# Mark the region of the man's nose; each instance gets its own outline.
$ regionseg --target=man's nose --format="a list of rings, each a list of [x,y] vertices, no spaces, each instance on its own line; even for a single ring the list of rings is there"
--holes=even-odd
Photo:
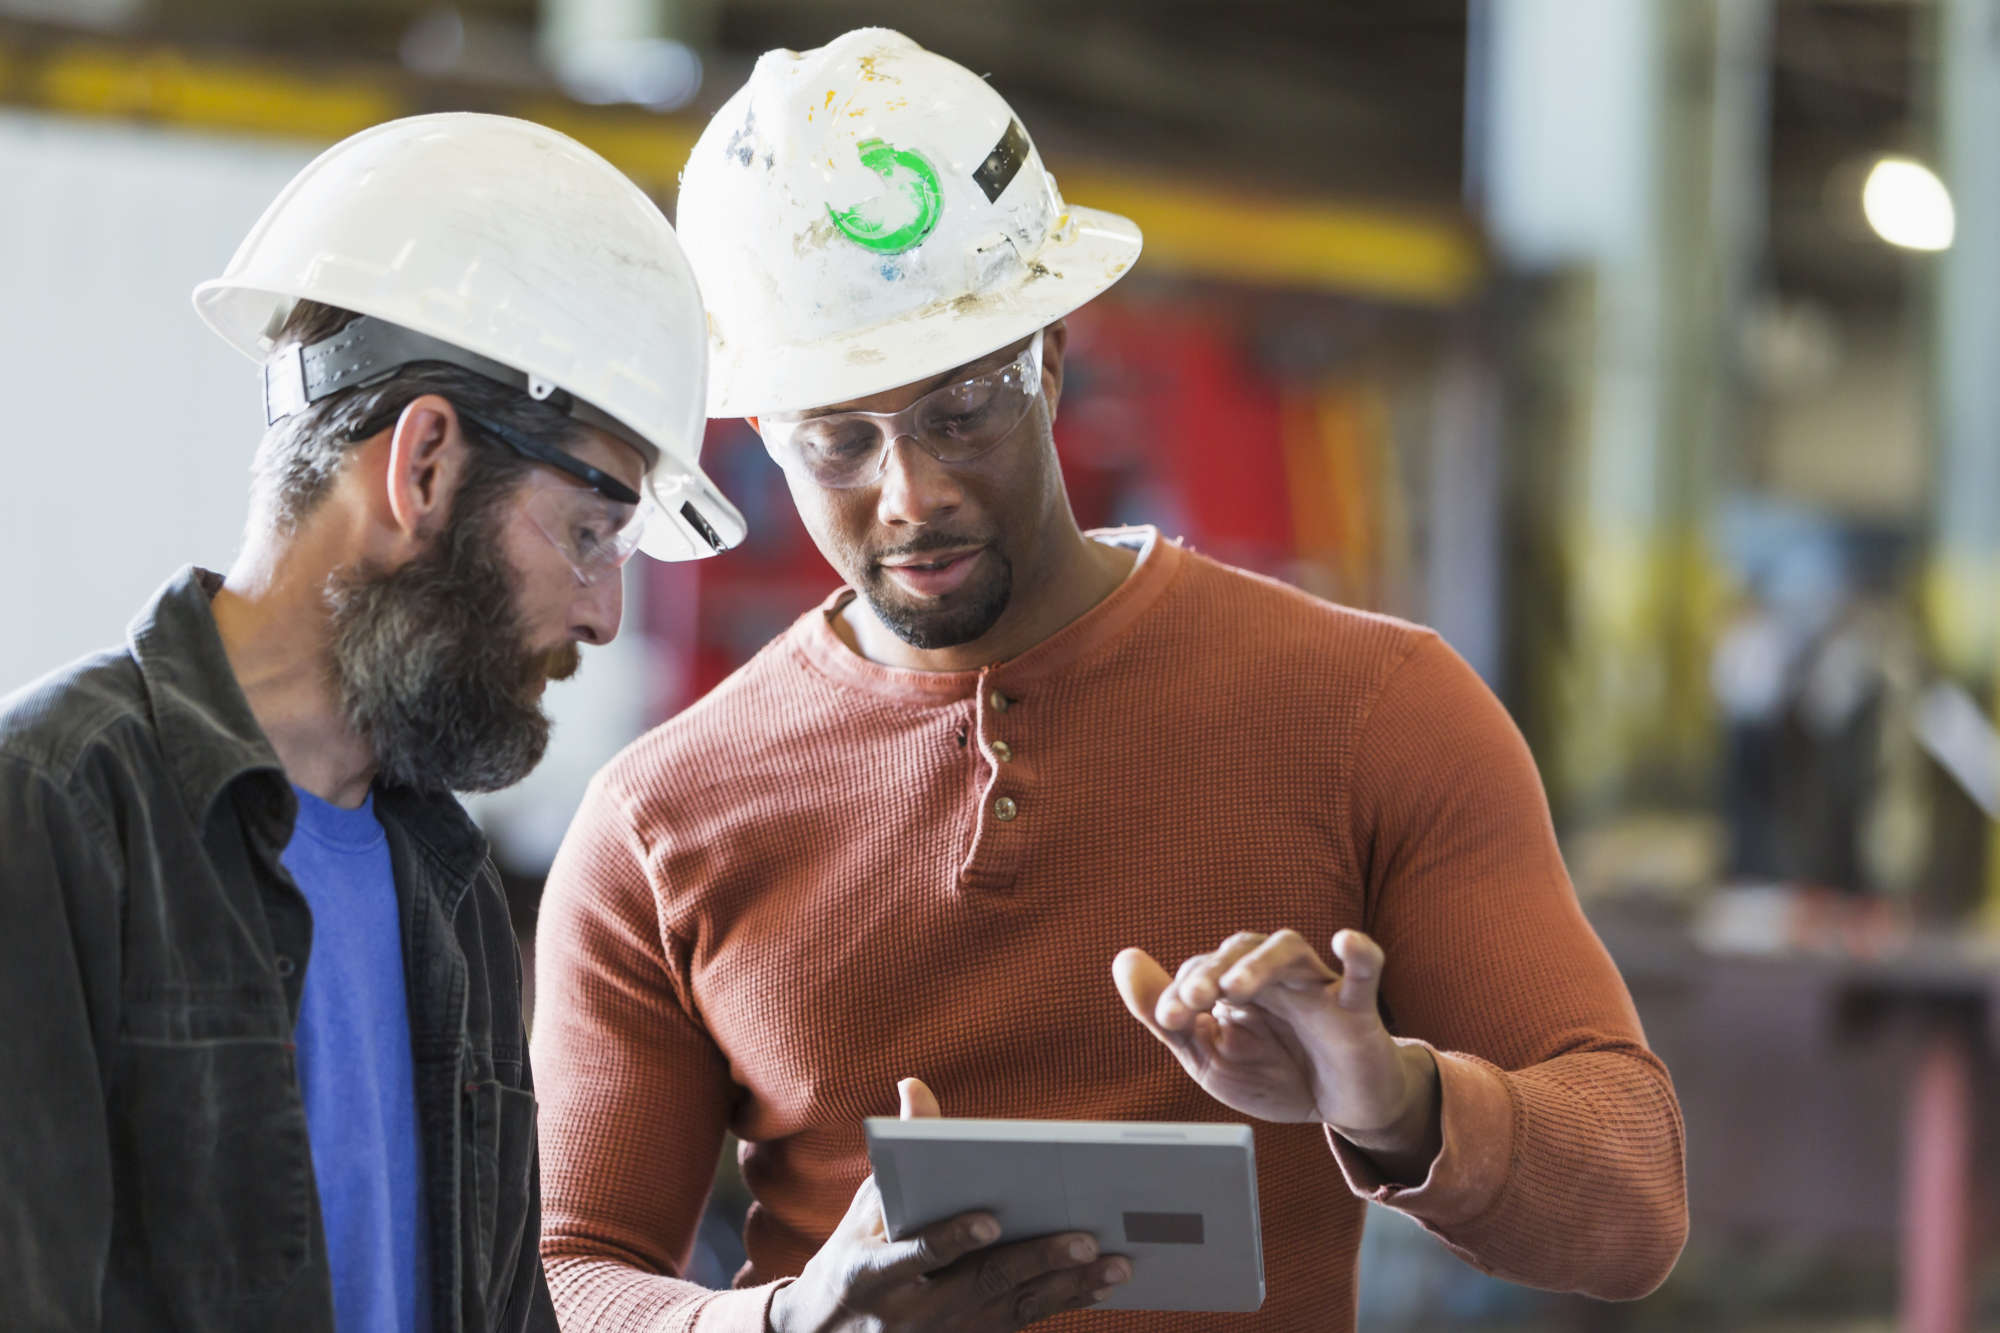
[[[623,592],[623,568],[604,571],[592,582],[579,584],[572,605],[572,637],[593,645],[607,644],[615,638],[622,620]]]
[[[924,450],[912,436],[905,435],[892,440],[884,449],[878,492],[878,518],[886,525],[923,525],[953,511],[963,500],[962,489],[954,473]]]

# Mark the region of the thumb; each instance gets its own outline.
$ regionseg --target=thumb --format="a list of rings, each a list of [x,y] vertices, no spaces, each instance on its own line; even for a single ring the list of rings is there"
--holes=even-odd
[[[942,1112],[935,1095],[920,1079],[906,1078],[898,1082],[900,1101],[900,1118],[906,1120],[921,1118],[942,1118]]]
[[[1378,992],[1385,962],[1384,951],[1372,938],[1356,930],[1343,929],[1332,938],[1331,947],[1343,970],[1337,997],[1338,1007],[1352,1012],[1371,1013],[1376,1012]]]
[[[1159,1001],[1173,979],[1158,962],[1140,948],[1126,948],[1115,957],[1112,967],[1114,982],[1129,1013],[1157,1037],[1170,1046],[1178,1047],[1181,1039],[1160,1026],[1155,1017]]]

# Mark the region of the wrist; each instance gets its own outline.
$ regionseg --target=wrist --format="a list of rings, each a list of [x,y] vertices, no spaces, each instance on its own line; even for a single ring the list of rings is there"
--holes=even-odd
[[[1374,1161],[1387,1177],[1404,1184],[1417,1184],[1425,1177],[1442,1146],[1439,1077],[1434,1058],[1426,1047],[1415,1043],[1398,1047],[1398,1058],[1404,1072],[1404,1095],[1401,1110],[1391,1121],[1376,1129],[1356,1131],[1333,1125],[1335,1132]]]

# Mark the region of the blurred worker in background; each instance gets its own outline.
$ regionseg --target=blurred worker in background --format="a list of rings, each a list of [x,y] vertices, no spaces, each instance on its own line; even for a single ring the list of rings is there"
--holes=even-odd
[[[897,1243],[885,1237],[860,1123],[874,1114],[920,1114],[1159,1121],[1255,1118],[1269,1298],[1258,1315],[1096,1312],[1075,1326],[1160,1332],[1248,1327],[1322,1333],[1351,1327],[1364,1200],[1406,1211],[1477,1266],[1527,1283],[1630,1299],[1664,1279],[1686,1234],[1681,1123],[1673,1088],[1567,881],[1532,760],[1499,703],[1437,635],[1210,562],[1151,529],[1079,532],[1051,441],[1068,348],[1064,316],[1117,281],[1141,249],[1130,222],[1064,202],[1021,124],[983,79],[889,31],[861,30],[810,52],[771,51],[706,129],[685,172],[678,223],[711,308],[711,414],[752,419],[820,549],[848,583],[701,702],[629,748],[595,782],[553,870],[540,920],[537,1044],[548,1182],[543,1254],[568,1328],[1006,1330],[1095,1303],[1131,1273],[1113,1237],[1060,1236],[994,1248],[992,1220],[974,1214]],[[740,1136],[751,1205],[739,1291],[712,1294],[681,1280],[725,1128]]]
[[[226,576],[187,567],[134,619],[126,642],[0,700],[0,999],[11,1018],[0,1038],[0,1323],[23,1329],[177,1328],[312,1333],[553,1327],[541,1266],[534,1100],[522,1026],[519,956],[487,845],[450,793],[512,785],[538,763],[549,737],[540,694],[620,626],[620,567],[636,547],[669,559],[703,555],[741,539],[740,518],[699,473],[706,354],[698,291],[669,224],[642,192],[596,155],[546,128],[497,116],[439,115],[386,123],[331,148],[292,181],[195,305],[213,329],[263,364],[269,428],[255,457],[251,514],[242,551]]]

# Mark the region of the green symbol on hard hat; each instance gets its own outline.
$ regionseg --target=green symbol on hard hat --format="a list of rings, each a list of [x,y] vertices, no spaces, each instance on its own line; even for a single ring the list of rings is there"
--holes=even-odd
[[[912,249],[932,234],[942,210],[942,194],[937,172],[924,157],[913,151],[898,149],[880,139],[868,139],[857,144],[861,164],[878,174],[915,209],[915,216],[895,227],[896,218],[879,216],[874,209],[884,201],[874,200],[844,211],[827,210],[834,225],[846,238],[875,253],[896,254]]]

